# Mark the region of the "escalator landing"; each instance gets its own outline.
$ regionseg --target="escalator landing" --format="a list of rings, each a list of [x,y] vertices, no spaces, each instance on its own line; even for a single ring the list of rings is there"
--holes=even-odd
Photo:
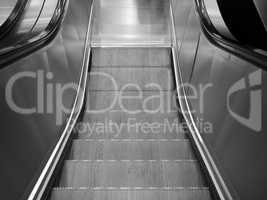
[[[93,24],[93,31],[92,42],[93,46],[152,46],[170,46],[171,40],[170,27],[170,12],[169,14],[170,7],[169,2],[165,0],[152,0],[148,1],[136,0],[103,0],[99,1],[95,1]]]

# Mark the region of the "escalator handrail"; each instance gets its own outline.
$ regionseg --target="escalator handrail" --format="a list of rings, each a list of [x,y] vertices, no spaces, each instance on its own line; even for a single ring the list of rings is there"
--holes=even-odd
[[[209,17],[208,12],[207,12],[204,0],[195,0],[196,9],[199,16],[201,26],[204,34],[209,41],[214,45],[243,59],[249,62],[254,64],[263,69],[266,70],[267,62],[267,54],[266,56],[253,50],[250,46],[246,46],[241,44],[237,41],[235,40],[231,40],[222,36],[216,29],[211,20]]]
[[[170,9],[172,29],[171,28],[172,36],[172,41],[173,45],[171,49],[172,51],[172,60],[174,68],[175,80],[177,86],[176,90],[181,111],[186,122],[188,126],[189,134],[188,133],[189,138],[196,149],[197,155],[200,161],[201,167],[203,165],[204,173],[210,182],[209,186],[213,198],[223,200],[233,200],[232,194],[231,194],[229,189],[225,181],[220,173],[219,169],[209,150],[203,140],[196,124],[195,118],[191,111],[192,111],[190,102],[187,97],[188,95],[185,87],[185,83],[183,79],[179,61],[179,46],[177,40],[177,38],[174,13],[172,0],[170,3]]]
[[[65,15],[68,2],[68,0],[58,0],[58,2],[56,8],[50,21],[47,27],[39,34],[31,38],[29,38],[25,41],[23,41],[19,44],[12,48],[8,51],[1,54],[0,55],[0,68],[3,68],[21,58],[26,56],[31,53],[43,47],[54,39],[57,34],[57,33],[61,26],[64,16]]]
[[[72,138],[73,134],[73,129],[76,123],[84,105],[84,101],[86,93],[86,88],[89,69],[89,64],[91,56],[91,52],[92,28],[93,21],[95,0],[92,0],[87,30],[85,43],[83,57],[82,65],[82,69],[74,103],[69,117],[64,128],[64,130],[60,138],[57,142],[48,160],[44,166],[41,174],[36,181],[34,186],[29,195],[25,192],[24,198],[30,200],[38,200],[47,199],[47,194],[48,196],[51,189],[54,186],[50,184],[52,179],[56,172],[57,167],[59,167],[61,158],[62,159],[64,152],[68,146],[68,144]]]
[[[0,27],[0,40],[11,30],[16,24],[20,18],[23,13],[24,9],[28,2],[28,0],[18,0],[10,15],[9,16],[5,21]]]

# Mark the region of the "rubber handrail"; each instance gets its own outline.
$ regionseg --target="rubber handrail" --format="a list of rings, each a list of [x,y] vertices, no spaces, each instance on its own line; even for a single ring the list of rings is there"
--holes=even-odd
[[[27,39],[27,41],[23,41],[19,44],[12,48],[8,51],[1,54],[0,55],[0,69],[5,67],[19,59],[24,57],[33,52],[45,46],[46,45],[55,38],[63,20],[65,13],[68,0],[58,0],[58,3],[53,15],[48,25],[44,31],[37,35],[32,38]]]
[[[29,0],[18,0],[16,4],[11,13],[4,23],[0,26],[0,40],[8,34],[10,30],[14,27],[19,20],[21,16],[22,15],[26,5],[27,5],[28,1]]]
[[[204,0],[195,0],[197,12],[199,16],[202,29],[204,34],[209,41],[214,45],[239,57],[247,61],[252,63],[261,68],[264,70],[267,70],[267,53],[264,55],[255,51],[251,46],[247,46],[239,43],[238,41],[234,41],[224,37],[216,31],[215,27],[213,25],[210,20],[207,12],[205,7]]]

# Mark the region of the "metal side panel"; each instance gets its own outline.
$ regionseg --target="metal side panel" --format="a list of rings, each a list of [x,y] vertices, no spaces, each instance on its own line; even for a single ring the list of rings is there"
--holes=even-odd
[[[265,115],[266,107],[266,71],[260,69],[256,66],[229,53],[223,51],[211,45],[206,38],[202,34],[191,85],[197,86],[210,84],[203,97],[205,100],[202,105],[199,100],[190,100],[192,105],[192,109],[196,110],[196,116],[203,120],[203,122],[211,124],[213,130],[211,134],[206,134],[204,130],[200,131],[203,141],[208,147],[232,193],[235,199],[239,198],[243,200],[252,198],[261,199],[265,197],[265,187],[262,186],[267,184],[267,176],[264,170],[267,165],[266,157],[263,152],[267,150],[265,145],[266,137]]]
[[[200,28],[199,30],[201,32],[195,53],[190,56],[188,60],[194,59],[194,63],[189,62],[185,62],[188,48],[181,47],[179,53],[180,57],[176,67],[176,78],[180,85],[185,84],[190,85],[185,90],[181,89],[181,104],[197,145],[200,150],[206,164],[216,186],[221,199],[240,199],[244,200],[257,199],[264,199],[267,180],[265,170],[267,163],[265,154],[266,150],[266,119],[266,70],[262,69],[262,66],[237,56],[231,51],[228,52],[213,45]],[[191,78],[188,80],[184,73],[188,68],[192,68]],[[177,35],[185,33],[178,27],[176,27]],[[188,30],[195,28],[193,23],[189,26]],[[184,40],[188,43],[194,43],[194,40]],[[176,5],[180,4],[180,0],[176,0]],[[199,20],[196,14],[195,19]]]
[[[0,71],[0,117],[1,121],[0,148],[0,153],[2,161],[0,167],[0,191],[2,198],[11,200],[20,199],[27,199],[29,194],[40,175],[64,129],[68,118],[76,97],[76,90],[68,88],[69,84],[77,85],[79,83],[84,59],[84,51],[86,44],[86,36],[89,20],[91,1],[83,0],[70,0],[68,9],[62,27],[54,41],[48,46],[36,52],[5,68]],[[64,113],[63,109],[63,104],[66,109]]]

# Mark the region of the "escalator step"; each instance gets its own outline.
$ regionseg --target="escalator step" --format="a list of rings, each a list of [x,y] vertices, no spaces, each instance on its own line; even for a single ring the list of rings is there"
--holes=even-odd
[[[171,130],[169,129],[168,125],[161,126],[161,127],[156,130],[158,131],[153,132],[151,131],[137,130],[134,128],[130,130],[129,131],[127,127],[122,127],[118,129],[114,127],[109,128],[105,128],[103,124],[99,125],[82,124],[78,124],[75,130],[77,133],[77,138],[80,139],[137,139],[144,140],[177,139],[186,139],[187,137],[187,133],[182,129],[184,128],[178,125],[179,126],[178,131],[176,127]],[[102,130],[97,131],[98,128]]]
[[[113,91],[119,90],[125,92],[126,90],[135,91],[146,90],[151,91],[155,91],[174,90],[174,85],[171,68],[163,67],[150,67],[152,66],[135,68],[125,67],[119,67],[105,68],[96,66],[92,67],[89,75],[88,86],[88,90],[99,91]]]
[[[162,140],[164,141],[156,140],[150,141],[140,140],[142,141],[134,140],[74,140],[69,159],[72,160],[179,160],[192,159],[194,158],[192,150],[188,140]]]
[[[147,111],[147,112],[154,111],[159,111],[163,113],[180,110],[177,102],[176,93],[171,91],[125,91],[121,92],[117,91],[89,91],[87,94],[86,111],[93,114],[95,110],[99,112],[104,112],[108,110],[125,110],[126,112]]]
[[[88,122],[93,124],[94,122],[105,123],[111,121],[118,124],[122,123],[123,124],[127,123],[133,125],[139,124],[141,123],[145,123],[149,124],[156,123],[159,125],[164,125],[168,122],[170,124],[176,125],[177,124],[179,125],[178,115],[177,111],[166,113],[161,113],[159,112],[155,113],[151,113],[143,112],[141,111],[136,114],[134,113],[130,113],[119,110],[112,110],[110,111],[92,114],[85,114],[84,119],[83,117],[84,122]]]
[[[75,190],[67,189],[55,189],[52,191],[51,200],[212,200],[208,188],[196,188],[194,189],[179,189],[167,191],[161,190],[156,191],[152,190],[135,190],[137,191],[131,190],[127,191],[123,190],[118,190],[106,191],[108,190],[101,191],[85,190],[79,189]]]
[[[79,132],[78,133],[78,138],[103,139],[128,139],[132,138],[143,139],[153,139],[160,138],[164,139],[177,138],[185,138],[184,128],[184,124],[179,121],[177,112],[164,113],[152,114],[146,113],[130,114],[125,112],[119,111],[111,111],[97,114],[85,114],[82,122],[77,125],[75,131]]]
[[[70,160],[65,163],[59,184],[59,187],[69,187],[78,189],[81,188],[98,188],[102,189],[113,188],[119,188],[123,187],[128,188],[142,188],[144,189],[153,187],[158,189],[166,187],[170,188],[183,187],[187,188],[194,187],[202,187],[206,186],[199,167],[198,163],[194,160],[168,161],[70,161]]]
[[[115,67],[119,66],[132,67],[139,67],[150,66],[159,67],[170,66],[171,64],[170,54],[170,50],[165,48],[127,48],[129,49],[123,48],[94,48],[93,54],[92,57],[92,66],[105,67],[111,68],[115,66]]]
[[[137,7],[138,5],[138,8],[148,8],[152,9],[159,8],[165,8],[169,6],[169,2],[165,0],[150,0],[149,4],[146,2],[142,0],[129,1],[121,0],[116,0],[116,3],[113,2],[115,1],[102,1],[100,2],[96,1],[95,6],[108,7],[110,8],[115,7],[118,5],[120,5],[120,7]]]

